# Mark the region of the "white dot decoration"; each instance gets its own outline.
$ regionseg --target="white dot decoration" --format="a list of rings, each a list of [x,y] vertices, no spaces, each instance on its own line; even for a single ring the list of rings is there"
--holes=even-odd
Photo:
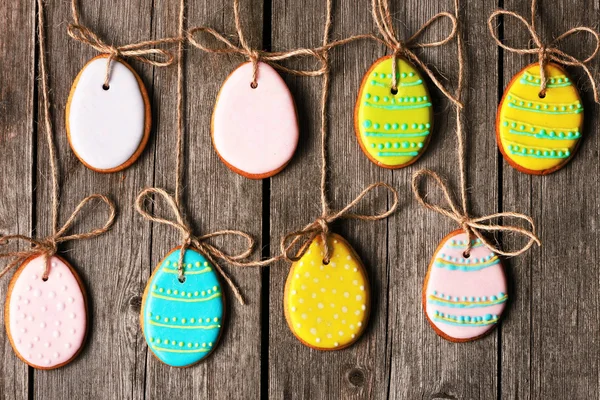
[[[52,256],[52,262],[54,266],[50,271],[49,279],[44,281],[40,278],[46,267],[46,261],[44,256],[40,256],[28,260],[19,267],[10,283],[7,295],[6,310],[6,329],[16,354],[27,363],[35,368],[53,368],[68,362],[77,354],[83,343],[86,327],[86,318],[81,318],[86,312],[82,289],[79,285],[79,281],[72,270],[57,256]],[[77,334],[69,336],[70,348],[63,352],[56,352],[57,347],[62,347],[66,344],[60,341],[60,333],[57,327],[65,323],[67,329],[77,328]],[[72,313],[80,317],[73,320],[68,320],[68,313]],[[64,302],[70,297],[74,299],[73,304],[66,306]],[[62,303],[62,308],[66,313],[57,312],[57,303]],[[57,276],[57,270],[63,271],[63,276],[59,280]]]
[[[304,344],[320,349],[344,348],[353,343],[362,333],[362,326],[356,322],[366,320],[368,313],[364,312],[369,303],[367,287],[368,282],[364,268],[354,252],[344,239],[334,234],[330,234],[331,261],[327,264],[322,263],[323,253],[320,236],[316,237],[310,245],[308,250],[299,261],[293,263],[286,285],[284,300],[286,311],[286,318],[291,330]],[[351,328],[345,319],[340,318],[342,315],[347,318],[351,315]],[[303,294],[299,299],[295,294],[299,291]]]

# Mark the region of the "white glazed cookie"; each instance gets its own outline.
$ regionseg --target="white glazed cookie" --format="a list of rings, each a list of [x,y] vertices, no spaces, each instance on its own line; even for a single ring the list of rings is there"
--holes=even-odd
[[[151,125],[151,111],[147,92],[140,78],[131,67],[122,60],[114,59],[111,63],[110,85],[104,88],[107,59],[107,55],[101,55],[88,62],[79,73],[72,86],[66,109],[66,126],[69,143],[74,153],[85,166],[97,172],[117,172],[128,167],[139,158],[148,141]]]

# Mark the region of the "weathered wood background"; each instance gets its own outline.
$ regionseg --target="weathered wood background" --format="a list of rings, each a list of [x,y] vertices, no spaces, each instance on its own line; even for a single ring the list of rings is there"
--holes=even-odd
[[[533,216],[544,245],[506,263],[511,299],[503,323],[490,335],[471,344],[453,344],[440,339],[428,325],[421,308],[421,287],[430,257],[439,242],[454,226],[448,219],[418,207],[409,186],[413,171],[426,166],[451,177],[456,175],[452,110],[437,92],[436,127],[430,148],[417,164],[394,172],[375,167],[361,152],[353,131],[353,105],[363,73],[386,50],[371,43],[355,43],[332,52],[330,156],[330,197],[335,209],[343,206],[368,184],[381,180],[394,184],[400,192],[400,209],[391,219],[374,223],[344,222],[334,227],[351,242],[367,266],[374,296],[372,317],[365,335],[351,348],[336,352],[317,352],[301,345],[288,330],[281,303],[288,266],[284,261],[264,270],[230,270],[250,302],[245,308],[230,300],[228,325],[219,347],[208,360],[190,369],[171,369],[152,358],[143,339],[138,316],[143,288],[155,264],[177,243],[177,233],[163,226],[153,226],[135,212],[132,205],[139,190],[150,185],[173,189],[176,88],[176,69],[132,63],[143,79],[152,98],[154,123],[151,141],[140,160],[125,172],[105,176],[87,170],[70,151],[64,129],[64,110],[71,83],[79,70],[96,52],[66,36],[70,13],[68,0],[48,0],[46,13],[54,123],[62,176],[62,220],[83,197],[93,192],[108,193],[119,205],[119,218],[113,230],[100,238],[64,245],[65,255],[81,274],[90,297],[91,332],[83,353],[71,364],[56,371],[34,371],[15,357],[3,329],[0,333],[0,397],[8,399],[158,399],[162,398],[277,399],[600,399],[600,274],[596,264],[600,251],[598,107],[594,103],[582,71],[571,70],[579,86],[585,88],[586,128],[582,146],[573,161],[557,174],[534,178],[517,172],[502,160],[495,143],[494,123],[497,103],[510,77],[534,59],[501,51],[491,40],[485,24],[490,13],[499,6],[528,15],[529,1],[464,0],[461,14],[468,51],[467,101],[470,192],[474,213],[516,210]],[[320,79],[284,76],[297,101],[301,127],[301,142],[292,163],[280,174],[262,182],[239,177],[221,164],[210,143],[209,125],[214,99],[223,79],[243,60],[234,56],[207,55],[189,46],[185,53],[186,121],[186,209],[200,233],[227,227],[248,231],[263,243],[263,256],[276,252],[280,236],[307,223],[319,214],[318,187]],[[3,2],[0,6],[0,232],[46,235],[50,224],[48,150],[40,126],[35,0]],[[243,0],[243,25],[253,47],[277,50],[320,45],[325,14],[324,0]],[[177,34],[178,0],[101,0],[80,2],[83,21],[110,43],[120,44]],[[599,0],[541,1],[540,27],[547,40],[576,25],[596,25],[600,14]],[[369,0],[336,0],[333,38],[374,31]],[[406,38],[433,14],[453,8],[450,0],[391,1],[398,31]],[[234,32],[230,0],[194,0],[187,7],[187,26],[208,25],[228,34]],[[456,52],[453,45],[424,51],[423,58],[453,80],[456,73]],[[505,38],[525,44],[530,39],[522,27],[509,20],[500,27]],[[587,40],[568,40],[562,48],[580,56],[593,47]],[[442,24],[431,29],[425,37],[441,37],[448,28]],[[102,223],[101,212],[87,218],[79,227]],[[9,277],[0,282],[0,296],[4,297]],[[505,235],[505,244],[519,242]]]

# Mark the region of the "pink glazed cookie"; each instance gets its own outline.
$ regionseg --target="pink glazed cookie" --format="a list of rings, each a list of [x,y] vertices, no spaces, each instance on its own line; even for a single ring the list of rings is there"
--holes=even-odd
[[[76,273],[66,261],[56,255],[51,258],[51,266],[47,282],[42,279],[45,266],[44,256],[34,256],[25,261],[19,268],[10,282],[5,309],[5,324],[10,342],[17,356],[29,365],[37,369],[53,369],[63,366],[75,358],[82,348],[87,332],[87,306],[82,284]]]
[[[215,149],[222,161],[234,172],[251,179],[263,179],[274,175],[281,171],[292,158],[298,143],[299,131],[296,110],[292,95],[280,75],[270,65],[258,62],[257,87],[251,87],[253,64],[248,62],[241,65],[228,76],[219,92],[212,117],[212,138]]]
[[[474,340],[486,334],[496,326],[501,316],[508,298],[506,282],[503,267],[498,256],[491,251],[478,239],[472,240],[472,248],[468,256],[464,254],[468,241],[467,236],[462,229],[451,233],[442,240],[431,261],[423,287],[423,304],[427,319],[438,334],[449,341],[462,342]]]

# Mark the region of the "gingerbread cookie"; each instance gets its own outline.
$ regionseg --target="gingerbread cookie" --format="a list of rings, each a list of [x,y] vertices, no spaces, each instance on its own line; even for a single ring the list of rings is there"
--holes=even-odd
[[[407,60],[401,57],[397,57],[397,91],[392,89],[392,56],[386,56],[375,62],[364,76],[358,95],[355,108],[355,132],[362,150],[373,163],[385,168],[400,168],[414,163],[424,152],[431,136],[433,115],[431,99],[427,88],[418,70]]]
[[[230,74],[223,84],[218,95],[212,117],[212,139],[216,152],[224,163],[235,172],[250,179],[263,179],[274,175],[281,171],[292,158],[298,143],[299,131],[295,105],[291,93],[280,75],[269,65],[259,61],[256,88],[252,84],[253,64],[247,61]]]
[[[128,167],[138,159],[148,142],[151,126],[151,110],[148,95],[141,79],[129,65],[120,59],[111,60],[110,85],[104,86],[108,55],[100,55],[88,62],[79,73],[72,86],[66,108],[66,127],[69,143],[77,158],[88,168],[98,172],[107,173],[120,171]]]
[[[474,340],[486,334],[497,325],[507,301],[507,289],[505,276],[499,257],[488,249],[479,239],[474,240],[468,258],[465,252],[468,238],[463,230],[456,230],[445,237],[438,247],[429,266],[423,289],[423,305],[427,319],[438,334],[449,341],[462,342]]]
[[[324,252],[321,236],[317,236],[299,261],[293,263],[286,283],[284,297],[284,309],[287,322],[294,335],[305,345],[320,350],[335,350],[347,347],[354,343],[364,331],[370,311],[370,296],[368,279],[360,259],[348,243],[340,235],[330,234],[328,239],[331,252],[331,261],[326,265],[323,260]]]
[[[211,263],[201,254],[193,249],[186,249],[184,260],[184,281],[180,282],[178,269],[180,249],[176,247],[161,261],[149,280],[143,296],[141,312],[141,324],[145,339],[153,354],[162,362],[173,367],[188,367],[200,361],[210,354],[217,345],[222,329],[225,310],[224,297],[219,279]]]
[[[46,266],[45,257],[40,255],[28,259],[18,269],[10,282],[5,307],[5,324],[10,342],[17,356],[27,364],[37,369],[52,369],[60,367],[72,361],[81,350],[87,333],[87,306],[83,287],[79,277],[70,265],[63,259],[57,256],[52,256],[48,278],[45,282],[42,277]]]
[[[570,160],[577,148],[581,137],[584,118],[580,95],[563,68],[556,64],[548,63],[545,69],[548,81],[545,97],[540,97],[540,64],[531,64],[516,75],[509,84],[499,105],[496,123],[497,142],[502,154],[509,164],[518,170],[529,174],[544,175],[558,170]]]

